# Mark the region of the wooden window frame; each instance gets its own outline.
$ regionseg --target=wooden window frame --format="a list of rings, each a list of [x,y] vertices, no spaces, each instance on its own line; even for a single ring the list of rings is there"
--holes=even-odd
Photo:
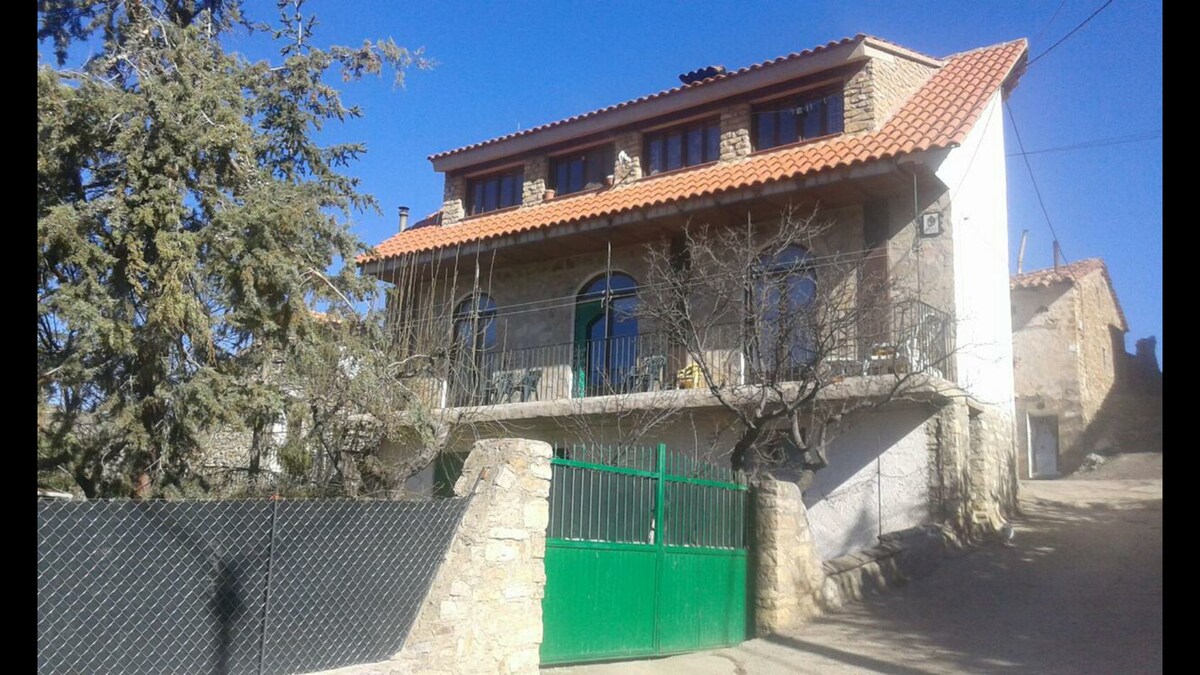
[[[465,200],[466,214],[470,217],[522,205],[524,193],[524,166],[519,167],[467,179]],[[486,189],[485,185],[495,180],[497,193],[496,200],[496,206],[492,208],[477,208],[475,194],[476,188]],[[501,203],[502,187],[503,178],[514,178],[513,189],[513,202],[508,204]]]
[[[700,165],[717,161],[720,156],[720,116],[696,120],[658,130],[644,135],[643,144],[643,153],[646,169],[645,175],[651,176]],[[668,168],[667,153],[668,138],[676,135],[680,137],[681,149],[681,165],[673,168]],[[691,157],[688,139],[690,132],[700,130],[701,138],[700,158]],[[651,147],[656,142],[661,143],[662,153],[662,167],[656,170],[653,165]],[[716,135],[716,147],[710,147],[708,135],[711,129]],[[714,156],[709,157],[710,150]]]
[[[753,150],[756,152],[832,136],[844,133],[845,123],[845,113],[844,92],[841,87],[833,87],[801,92],[763,102],[752,107],[750,129]],[[784,141],[780,135],[781,121],[785,112],[819,100],[825,103],[820,128],[817,133],[805,136],[803,130],[803,118],[792,115],[792,123],[795,137]],[[774,116],[771,145],[764,145],[760,132],[760,115],[769,114]],[[836,124],[831,124],[829,98],[834,96],[838,97],[840,108]]]
[[[555,190],[556,196],[575,194],[605,187],[607,177],[614,174],[615,147],[613,143],[609,142],[578,149],[550,157],[548,164],[548,183],[551,189]],[[560,165],[564,162],[573,162],[578,160],[583,162],[581,183],[577,189],[567,191],[559,184],[558,175]],[[597,180],[588,180],[588,171],[589,156],[593,153],[602,153],[598,160],[602,169],[602,173]]]

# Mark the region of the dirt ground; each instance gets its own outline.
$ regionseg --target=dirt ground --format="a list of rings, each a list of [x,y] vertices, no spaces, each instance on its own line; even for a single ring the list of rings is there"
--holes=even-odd
[[[1123,455],[1091,475],[1053,481],[1029,481],[1021,485],[1022,517],[1015,522],[1013,546],[989,545],[945,559],[934,572],[903,587],[864,600],[788,634],[753,640],[734,648],[655,660],[555,669],[549,672],[564,675],[678,673],[690,674],[877,673],[912,675],[939,673],[1157,673],[1162,671],[1162,506],[1161,455]]]
[[[1105,458],[1105,463],[1090,471],[1079,471],[1066,477],[1071,480],[1149,479],[1162,478],[1162,453],[1154,452],[1135,453],[1121,454]]]

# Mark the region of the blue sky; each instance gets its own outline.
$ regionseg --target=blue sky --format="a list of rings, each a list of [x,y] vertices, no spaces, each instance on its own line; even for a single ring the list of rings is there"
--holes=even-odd
[[[319,16],[317,42],[355,44],[366,38],[391,37],[408,48],[421,46],[440,64],[432,71],[411,73],[404,89],[394,89],[388,77],[344,85],[346,99],[363,107],[365,117],[327,133],[330,139],[364,141],[369,153],[350,170],[383,205],[384,214],[363,214],[353,226],[360,236],[374,245],[396,231],[396,206],[406,204],[418,218],[440,207],[443,183],[426,156],[675,86],[677,74],[711,63],[735,68],[863,32],[939,57],[1025,36],[1035,57],[1089,16],[1105,0],[1060,0],[987,2],[858,0],[854,2],[714,2],[662,3],[616,0],[601,2],[408,2],[311,0],[308,10]],[[1029,69],[1009,101],[1027,151],[1036,151],[1137,135],[1146,140],[1030,155],[1030,162],[1066,258],[1104,257],[1130,324],[1128,349],[1139,336],[1156,335],[1162,355],[1162,3],[1116,0],[1093,20]],[[1014,268],[1022,228],[1029,231],[1025,270],[1052,265],[1052,238],[1021,157],[1012,156],[1008,163],[1010,256]],[[273,19],[275,2],[247,0],[245,9],[255,19]],[[1018,151],[1010,119],[1004,133],[1010,154]],[[249,44],[230,43],[259,57]]]

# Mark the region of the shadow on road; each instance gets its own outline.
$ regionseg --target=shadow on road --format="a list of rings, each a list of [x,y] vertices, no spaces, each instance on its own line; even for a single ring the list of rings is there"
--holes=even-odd
[[[1043,498],[1025,502],[1012,547],[989,545],[946,560],[937,571],[902,588],[868,598],[798,630],[795,634],[766,639],[805,654],[797,662],[815,665],[813,656],[826,663],[881,673],[982,672],[1110,673],[1161,672],[1162,618],[1162,499],[1127,499],[1119,502],[1057,503]]]

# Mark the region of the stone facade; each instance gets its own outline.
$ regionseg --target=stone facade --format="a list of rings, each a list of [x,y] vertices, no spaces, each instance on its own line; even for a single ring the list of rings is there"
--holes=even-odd
[[[978,540],[994,534],[1015,513],[1017,505],[1017,467],[1012,433],[1013,423],[1004,406],[969,404],[965,399],[957,398],[950,401],[925,423],[927,444],[930,460],[938,469],[930,474],[930,500],[934,514],[934,522],[944,525],[968,540]]]
[[[1043,284],[1025,285],[1014,282],[1012,293],[1014,364],[1017,418],[1015,422],[1019,475],[1031,477],[1029,431],[1032,417],[1055,417],[1058,437],[1058,472],[1063,475],[1077,468],[1087,453],[1113,448],[1118,445],[1120,425],[1113,416],[1121,406],[1111,405],[1122,394],[1121,375],[1127,362],[1124,346],[1125,323],[1105,271],[1094,265],[1090,270]]]
[[[844,103],[845,107],[844,128],[847,134],[879,129],[903,103],[914,92],[935,72],[934,68],[905,58],[882,53],[878,53],[865,62],[846,84],[844,91]]]
[[[637,132],[626,132],[618,137],[615,142],[614,155],[614,185],[622,185],[641,178],[643,174],[641,164],[641,158],[643,145],[642,134]],[[631,162],[627,167],[622,167],[618,156],[623,152],[630,158]]]
[[[747,104],[740,104],[722,110],[720,118],[720,148],[719,161],[731,161],[748,155],[752,152],[751,137],[751,106]]]
[[[455,175],[447,175],[445,179],[442,212],[442,226],[451,226],[462,220],[465,216],[466,188],[466,180],[463,176]]]
[[[542,600],[545,582],[544,562],[546,529],[548,523],[551,449],[547,443],[516,439],[477,441],[455,486],[455,495],[472,499],[401,651],[388,661],[327,671],[326,675],[439,674],[537,673],[542,635]]]
[[[972,516],[968,533],[975,538],[983,538],[997,532],[1002,525],[1016,513],[1018,483],[1012,417],[1005,406],[983,406],[981,410],[972,411],[968,419],[968,431],[970,440],[968,465],[969,497],[968,503]]]
[[[522,201],[522,206],[532,206],[543,202],[548,183],[549,160],[544,156],[538,156],[525,160],[523,174],[524,179]]]
[[[949,191],[935,186],[921,187],[915,197],[910,187],[906,193],[886,199],[889,238],[886,245],[893,296],[918,299],[939,309],[955,313],[954,238],[956,234],[953,223]],[[918,216],[929,213],[940,213],[943,233],[936,237],[920,237],[918,230]]]

